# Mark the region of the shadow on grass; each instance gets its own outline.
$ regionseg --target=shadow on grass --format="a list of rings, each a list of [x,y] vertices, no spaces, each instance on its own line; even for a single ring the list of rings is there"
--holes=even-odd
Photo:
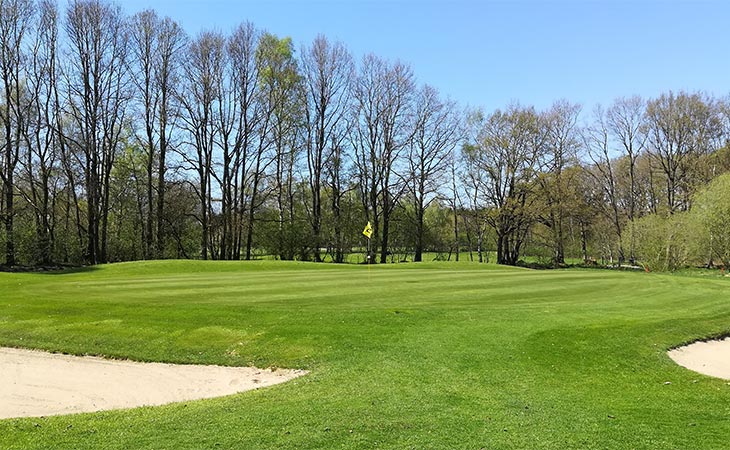
[[[64,275],[69,274],[90,272],[98,270],[97,266],[83,266],[61,265],[22,266],[9,266],[0,264],[0,273],[29,273],[49,275]]]

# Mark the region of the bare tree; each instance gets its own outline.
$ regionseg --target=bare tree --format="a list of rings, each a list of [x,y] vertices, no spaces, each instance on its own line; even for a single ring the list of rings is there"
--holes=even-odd
[[[619,142],[623,153],[628,161],[628,170],[629,184],[627,217],[631,228],[629,248],[629,261],[633,264],[635,260],[635,235],[633,231],[634,221],[637,215],[637,199],[638,195],[637,180],[637,164],[639,156],[643,153],[646,147],[647,140],[645,120],[645,114],[646,104],[641,97],[634,96],[629,98],[620,98],[616,100],[606,113],[608,131],[615,141]]]
[[[276,103],[271,91],[261,87],[262,72],[267,67],[260,48],[261,37],[251,24],[244,24],[235,33],[230,48],[238,94],[241,104],[239,111],[239,137],[243,139],[240,143],[242,148],[240,173],[241,193],[241,210],[246,216],[245,260],[252,259],[254,230],[258,210],[264,203],[266,197],[262,191],[262,185],[265,179],[266,170],[272,160],[268,155],[271,144],[269,136],[273,113]]]
[[[320,249],[322,245],[322,193],[324,172],[328,160],[333,160],[333,153],[340,149],[345,135],[343,131],[349,108],[350,85],[354,70],[352,59],[345,47],[341,43],[331,44],[324,36],[319,35],[309,48],[304,48],[302,52],[302,71],[305,83],[307,107],[305,111],[306,117],[306,150],[309,186],[311,193],[311,210],[309,214],[313,240],[312,244],[315,261],[321,261]]]
[[[194,150],[194,155],[181,154],[197,176],[196,192],[200,202],[199,220],[201,227],[201,256],[204,260],[209,258],[211,248],[210,219],[212,211],[211,188],[213,176],[213,161],[218,115],[217,103],[220,96],[225,63],[225,39],[221,34],[207,31],[202,33],[190,43],[187,52],[187,63],[184,70],[187,81],[185,91],[179,98],[184,110],[183,117],[184,128],[190,137],[189,146]]]
[[[486,118],[476,130],[471,143],[464,148],[468,164],[487,174],[483,184],[485,196],[492,211],[485,219],[497,234],[497,262],[501,264],[516,265],[528,231],[536,217],[534,209],[536,179],[544,149],[545,133],[540,117],[533,109],[516,106],[512,106],[503,112],[498,110]]]
[[[453,226],[454,240],[449,253],[449,259],[453,250],[457,263],[460,259],[460,237],[459,218],[463,208],[460,196],[460,191],[458,185],[457,166],[460,156],[460,154],[456,151],[452,151],[448,163],[448,170],[451,186],[451,195],[449,199],[453,216]]]
[[[621,208],[621,203],[615,166],[616,162],[612,155],[611,141],[605,111],[599,106],[594,111],[593,123],[584,129],[583,137],[588,156],[593,163],[592,167],[587,168],[587,172],[596,183],[602,195],[598,198],[597,205],[611,222],[618,240],[618,256],[619,264],[624,261],[623,234],[623,212]]]
[[[699,155],[707,154],[712,148],[721,132],[721,123],[714,101],[701,94],[690,94],[683,92],[676,94],[669,92],[648,103],[646,111],[649,137],[649,152],[658,164],[664,176],[666,208],[669,214],[689,208],[690,203],[693,163]]]
[[[330,191],[330,205],[332,217],[332,233],[331,240],[329,245],[331,249],[334,263],[343,263],[346,250],[346,240],[344,234],[344,227],[346,219],[345,214],[343,214],[343,199],[347,204],[346,200],[352,189],[352,184],[349,180],[347,166],[345,161],[349,158],[345,148],[341,143],[341,137],[349,135],[350,124],[348,120],[339,138],[334,138],[328,158],[325,163],[325,167],[327,183]]]
[[[107,261],[107,234],[109,207],[109,187],[111,172],[121,139],[130,92],[126,68],[128,38],[125,21],[120,8],[97,0],[75,0],[70,3],[67,11],[65,27],[70,47],[69,62],[65,71],[68,108],[66,112],[72,119],[75,134],[65,133],[64,137],[73,148],[66,155],[75,157],[83,168],[83,182],[85,187],[87,224],[86,231],[87,245],[86,260],[92,264]]]
[[[414,90],[413,71],[407,66],[399,62],[391,64],[371,54],[364,57],[359,74],[354,83],[354,95],[357,105],[357,124],[353,128],[353,136],[360,187],[367,220],[372,222],[376,246],[380,248],[380,262],[385,264],[388,252],[390,217],[405,186],[396,175],[404,149],[412,134],[408,115]]]
[[[212,175],[218,183],[221,195],[220,204],[221,204],[218,228],[219,236],[219,247],[218,254],[220,259],[233,259],[235,233],[234,228],[236,209],[234,200],[237,196],[236,176],[240,162],[240,146],[236,145],[238,132],[237,121],[240,117],[239,111],[240,105],[234,72],[233,60],[234,56],[230,54],[230,37],[225,44],[226,57],[222,71],[219,93],[216,99],[215,136],[215,142],[220,154],[220,171],[212,170]]]
[[[563,100],[555,103],[545,115],[546,137],[545,168],[547,172],[539,178],[546,207],[539,220],[550,229],[550,237],[549,241],[553,251],[553,264],[565,264],[565,255],[566,223],[571,207],[567,200],[568,194],[573,192],[574,177],[566,169],[578,164],[578,152],[580,145],[580,141],[577,131],[577,122],[581,107]]]
[[[476,246],[478,263],[484,262],[485,247],[484,242],[487,212],[490,204],[487,194],[488,189],[486,184],[489,178],[476,154],[476,149],[484,119],[481,111],[473,111],[467,117],[467,130],[471,130],[475,134],[469,137],[470,141],[464,149],[461,155],[460,165],[461,169],[459,176],[463,189],[465,209],[463,216],[465,227],[466,238],[468,246],[470,261],[474,261],[473,255],[474,247]],[[454,194],[455,199],[458,193],[455,180],[451,187],[457,194]]]
[[[159,143],[158,147],[157,194],[157,228],[156,232],[157,258],[163,258],[166,240],[165,223],[165,205],[167,161],[167,156],[172,146],[172,137],[178,127],[174,120],[178,115],[180,105],[175,100],[180,96],[176,93],[180,85],[180,72],[183,61],[181,57],[188,38],[180,26],[170,18],[165,17],[159,25],[160,29],[157,36],[157,53],[158,63],[155,67],[154,77],[155,85],[159,95],[158,104],[158,129]]]
[[[160,18],[154,10],[145,10],[132,17],[130,29],[131,53],[130,63],[133,72],[139,107],[139,115],[143,126],[142,135],[136,137],[145,151],[145,224],[142,235],[145,252],[145,258],[162,257],[165,245],[164,228],[164,204],[166,157],[169,149],[170,135],[175,127],[170,124],[170,117],[176,117],[173,101],[180,61],[179,53],[185,43],[186,38],[180,27],[169,18]]]
[[[154,85],[154,68],[157,63],[155,54],[160,20],[156,13],[152,10],[145,10],[134,15],[131,20],[130,43],[131,63],[134,74],[133,78],[141,109],[140,113],[144,125],[143,136],[136,137],[146,152],[146,217],[140,218],[145,221],[141,238],[144,245],[144,257],[151,260],[153,252],[153,171],[157,145],[156,128],[156,121],[158,102],[158,92]]]
[[[247,188],[254,184],[252,197],[257,197],[259,174],[251,174],[256,149],[261,147],[262,141],[257,139],[256,133],[261,117],[260,104],[257,100],[258,80],[258,67],[255,62],[259,35],[252,23],[242,23],[228,39],[227,50],[229,58],[225,95],[228,107],[221,105],[220,126],[220,143],[223,153],[222,204],[221,211],[223,223],[221,253],[223,258],[232,259],[240,259],[244,226],[244,216],[247,205],[245,195]]]
[[[409,143],[408,174],[406,182],[413,204],[415,216],[415,236],[416,240],[414,261],[421,262],[424,248],[424,218],[426,209],[436,198],[452,159],[452,153],[462,137],[462,128],[455,103],[441,100],[435,88],[426,85],[419,90],[414,100],[413,135]]]
[[[52,0],[43,0],[38,3],[37,31],[32,42],[27,79],[28,100],[30,104],[29,115],[23,135],[26,150],[25,157],[22,161],[26,188],[20,190],[34,213],[36,244],[34,259],[38,262],[48,265],[51,261],[54,238],[54,227],[55,217],[53,205],[59,180],[57,175],[58,135],[54,130],[58,115],[55,103],[58,73],[57,67],[58,17],[57,5]]]
[[[2,157],[0,163],[0,179],[2,180],[3,206],[0,210],[5,227],[5,263],[12,267],[16,262],[15,252],[14,221],[15,213],[14,204],[16,193],[15,174],[20,155],[22,131],[26,126],[28,104],[25,91],[26,65],[27,56],[24,47],[26,36],[33,22],[34,6],[32,0],[0,0],[0,89],[3,95],[0,111],[0,124],[3,133],[2,146]]]

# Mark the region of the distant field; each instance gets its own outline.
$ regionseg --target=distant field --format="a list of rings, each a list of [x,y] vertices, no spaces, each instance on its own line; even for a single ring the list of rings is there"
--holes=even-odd
[[[0,449],[56,448],[171,449],[189,448],[291,449],[327,448],[514,449],[727,449],[730,432],[730,383],[700,375],[675,365],[666,355],[666,349],[697,339],[730,332],[730,278],[706,278],[594,270],[535,271],[490,265],[427,262],[380,266],[316,264],[269,261],[243,262],[166,261],[117,264],[62,274],[0,274],[0,345],[149,361],[308,368],[311,374],[279,386],[217,399],[94,414],[0,421]]]

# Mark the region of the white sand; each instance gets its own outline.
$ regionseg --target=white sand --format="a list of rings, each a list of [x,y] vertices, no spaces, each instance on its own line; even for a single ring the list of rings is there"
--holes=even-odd
[[[730,338],[718,341],[698,342],[672,350],[668,352],[669,356],[677,363],[691,370],[707,375],[730,380]]]
[[[147,363],[103,359],[96,357],[80,357],[0,347],[0,418],[44,416],[156,405],[222,396],[285,382],[307,372],[299,370],[278,370],[274,371],[252,367],[233,367]]]

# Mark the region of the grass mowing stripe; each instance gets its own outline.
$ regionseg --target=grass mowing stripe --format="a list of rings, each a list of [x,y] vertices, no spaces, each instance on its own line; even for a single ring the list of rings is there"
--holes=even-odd
[[[150,408],[62,417],[0,421],[0,448],[553,448],[725,448],[730,429],[730,387],[725,382],[695,374],[672,363],[664,350],[687,340],[729,331],[730,318],[726,281],[638,273],[606,272],[593,270],[535,271],[474,264],[423,263],[367,267],[268,261],[242,262],[154,261],[111,265],[69,274],[0,274],[0,344],[162,361],[238,365],[251,363],[313,369],[309,376],[274,388],[217,399]]]

